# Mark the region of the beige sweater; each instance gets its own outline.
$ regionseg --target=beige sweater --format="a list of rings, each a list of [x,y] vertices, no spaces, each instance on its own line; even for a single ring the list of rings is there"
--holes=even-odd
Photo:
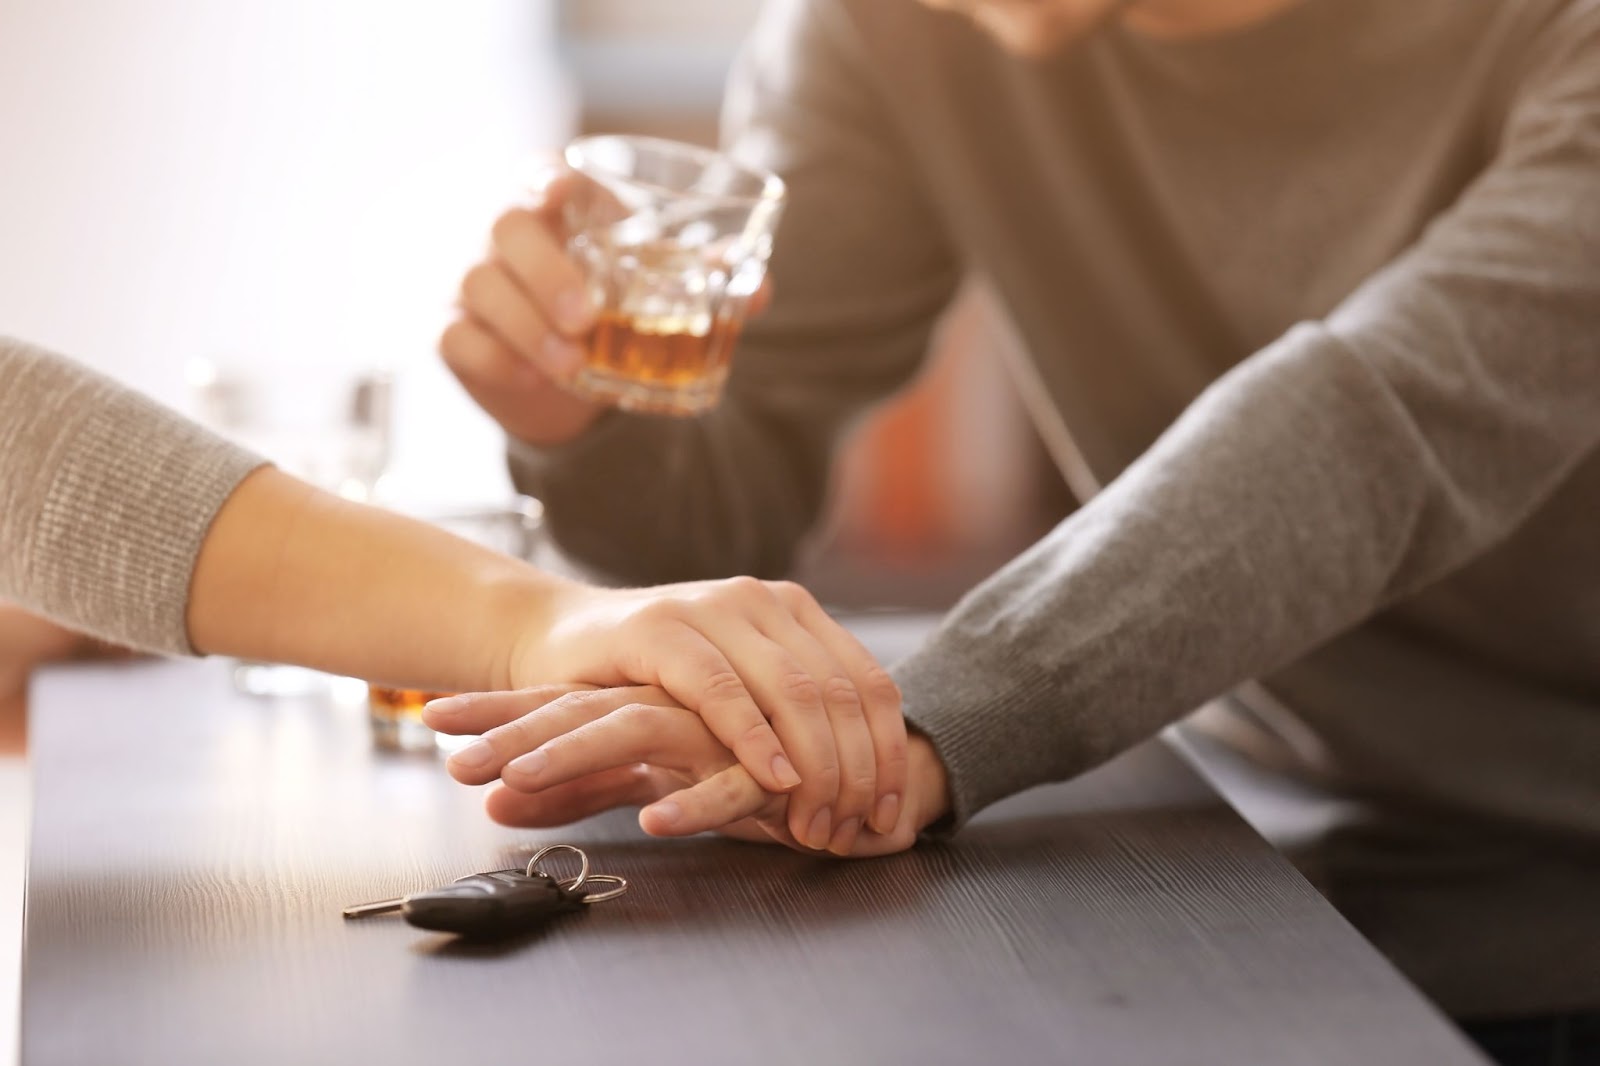
[[[173,653],[190,652],[185,619],[189,584],[199,547],[215,515],[236,485],[262,462],[138,394],[73,362],[0,336],[0,595],[87,633],[136,648]]]
[[[572,553],[638,581],[785,568],[822,511],[835,444],[865,409],[912,380],[937,317],[963,273],[983,273],[1005,301],[1032,355],[1019,378],[1051,438],[1069,436],[1107,491],[967,598],[922,651],[897,667],[909,710],[949,763],[961,818],[1006,794],[1080,772],[1244,681],[1222,729],[1257,758],[1339,799],[1344,817],[1310,840],[1301,858],[1335,903],[1427,990],[1460,1014],[1600,1007],[1600,5],[1596,0],[1307,0],[1275,20],[1235,35],[1190,42],[1152,42],[1111,25],[1075,50],[1041,63],[1007,57],[960,18],[889,0],[784,0],[773,5],[735,80],[727,133],[734,151],[783,173],[793,195],[773,261],[775,304],[737,350],[725,405],[691,423],[615,415],[563,450],[513,455],[519,484],[543,498],[555,535]]]

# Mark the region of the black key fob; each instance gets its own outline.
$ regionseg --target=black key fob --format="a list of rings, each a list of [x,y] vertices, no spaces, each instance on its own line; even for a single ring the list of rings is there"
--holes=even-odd
[[[583,904],[584,893],[569,891],[551,877],[537,873],[530,876],[520,869],[468,875],[442,888],[406,896],[400,909],[407,923],[423,929],[456,934],[471,939],[494,939],[531,931],[558,915],[579,909]]]

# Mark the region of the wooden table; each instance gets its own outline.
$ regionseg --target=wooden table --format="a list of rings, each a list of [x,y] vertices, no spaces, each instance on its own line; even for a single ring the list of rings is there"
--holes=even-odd
[[[1035,791],[994,809],[953,842],[874,862],[842,863],[711,838],[653,842],[621,814],[553,832],[513,832],[487,823],[475,792],[450,783],[435,759],[375,754],[360,707],[239,698],[216,662],[59,668],[40,679],[34,701],[35,815],[27,898],[22,1061],[27,1064],[545,1063],[602,1064],[1082,1063],[1094,1066],[1481,1063],[1450,1026],[1275,853],[1158,741],[1073,784]],[[388,919],[344,923],[340,907],[519,862],[540,842],[581,842],[601,869],[632,880],[627,897],[562,921],[542,936],[502,948],[466,947]]]

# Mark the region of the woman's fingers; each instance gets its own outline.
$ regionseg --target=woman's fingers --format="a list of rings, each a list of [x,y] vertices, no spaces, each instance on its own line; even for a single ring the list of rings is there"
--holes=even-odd
[[[723,649],[675,612],[663,625],[656,624],[663,610],[682,611],[682,605],[672,604],[646,616],[647,623],[636,637],[650,646],[636,654],[646,665],[628,672],[636,676],[655,676],[675,701],[697,712],[716,736],[769,792],[789,792],[802,782],[782,743],[746,681],[769,680],[767,672],[779,667],[774,656],[763,656],[759,662],[746,661],[738,670]],[[771,707],[786,703],[769,683],[766,688]],[[746,627],[746,640],[757,636]]]
[[[875,796],[875,752],[859,695],[844,666],[779,605],[768,615],[755,623],[773,641],[792,652],[816,683],[824,711],[819,722],[808,726],[820,735],[801,750],[791,741],[779,722],[779,734],[791,749],[808,756],[820,746],[827,745],[819,764],[829,771],[820,777],[808,774],[805,762],[800,767],[803,783],[790,799],[788,829],[808,847],[847,855],[871,811]],[[829,780],[837,784],[830,795],[825,791]]]
[[[863,713],[865,727],[869,735],[875,764],[875,795],[866,825],[879,834],[892,833],[903,809],[907,775],[907,735],[899,689],[890,676],[857,637],[829,616],[804,588],[791,582],[778,582],[773,590],[797,623],[805,628],[847,672]]]
[[[831,673],[826,655],[814,640],[791,622],[785,626],[774,601],[763,622],[705,607],[690,614],[690,621],[707,639],[725,652],[762,707],[772,708],[772,729],[793,760],[802,784],[790,794],[789,823],[793,834],[809,846],[825,850],[841,818],[836,812],[842,778],[840,742],[824,694],[847,681]],[[857,761],[857,771],[864,765],[869,778],[872,771],[870,738],[862,728],[859,739],[867,749]],[[722,724],[703,712],[707,727],[726,743]]]
[[[766,713],[802,779],[789,805],[789,830],[807,846],[847,854],[861,828],[892,829],[897,821],[905,785],[905,731],[897,688],[861,643],[825,613],[805,589],[791,583],[738,579],[679,588],[691,606],[684,619],[724,654]],[[722,724],[708,717],[707,722],[725,743],[728,738]]]

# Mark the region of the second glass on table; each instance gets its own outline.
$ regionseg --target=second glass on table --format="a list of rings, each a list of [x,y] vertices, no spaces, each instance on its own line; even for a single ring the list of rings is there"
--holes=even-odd
[[[630,410],[692,416],[716,406],[728,375],[732,351],[750,302],[762,285],[785,195],[782,179],[704,148],[649,137],[606,135],[578,139],[565,150],[565,162],[578,178],[563,210],[569,251],[582,268],[600,320],[586,341],[583,365],[566,386],[579,395]]]
[[[268,458],[289,473],[346,498],[363,501],[373,498],[390,462],[394,377],[383,368],[348,369],[304,363],[297,366],[264,356],[252,357],[193,358],[186,367],[189,412],[208,428]],[[235,690],[256,697],[293,698],[325,694],[330,680],[326,674],[300,667],[236,659],[232,674]]]
[[[534,554],[542,524],[542,508],[537,500],[522,497],[513,506],[448,510],[414,515],[465,539],[526,561]],[[434,733],[422,722],[422,709],[429,701],[454,694],[447,692],[400,688],[371,683],[368,687],[368,709],[374,744],[381,749],[396,751],[432,751],[440,747],[454,746],[458,739]],[[470,742],[470,738],[462,738],[460,743]]]

